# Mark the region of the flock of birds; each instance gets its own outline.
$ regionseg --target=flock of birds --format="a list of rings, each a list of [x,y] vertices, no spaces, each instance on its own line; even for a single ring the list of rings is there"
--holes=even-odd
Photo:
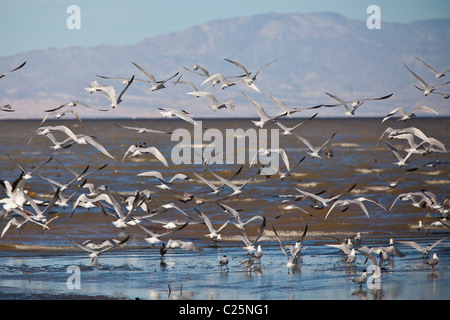
[[[236,113],[236,106],[232,99],[221,102],[207,89],[218,85],[222,90],[234,86],[240,86],[262,93],[255,83],[258,75],[276,61],[269,62],[254,73],[237,61],[224,59],[240,69],[244,73],[237,76],[226,76],[222,73],[211,74],[200,65],[195,65],[158,82],[152,74],[137,64],[132,63],[146,78],[97,76],[102,79],[121,80],[124,87],[118,95],[113,86],[100,84],[94,80],[85,89],[88,93],[103,95],[111,103],[106,107],[94,107],[78,101],[71,101],[54,108],[45,110],[45,116],[29,141],[39,136],[48,138],[55,153],[49,159],[30,170],[25,169],[14,157],[8,156],[20,169],[20,176],[16,181],[0,180],[6,191],[6,197],[0,200],[3,207],[2,217],[8,220],[1,234],[1,239],[13,227],[19,230],[32,223],[48,230],[57,216],[51,217],[51,213],[59,208],[71,207],[71,217],[78,208],[96,208],[111,219],[113,226],[121,230],[129,230],[131,225],[141,229],[146,236],[145,240],[151,245],[159,245],[162,260],[167,250],[179,248],[196,251],[203,251],[195,242],[170,239],[166,242],[162,240],[194,224],[205,225],[209,233],[204,235],[217,245],[222,241],[221,233],[232,224],[240,231],[235,238],[242,241],[248,254],[242,264],[249,269],[260,262],[263,255],[261,241],[267,228],[267,220],[264,215],[242,216],[241,212],[225,203],[227,199],[245,194],[245,189],[261,171],[261,167],[247,180],[239,185],[232,180],[241,172],[242,167],[230,178],[223,177],[210,170],[210,159],[204,159],[205,168],[215,179],[210,181],[196,172],[191,173],[209,190],[194,194],[174,189],[175,181],[188,181],[193,179],[180,172],[169,179],[159,171],[141,172],[138,176],[156,178],[160,184],[155,187],[176,195],[177,199],[185,203],[191,202],[195,204],[194,213],[188,213],[173,202],[152,209],[151,191],[145,188],[128,197],[112,190],[106,185],[96,186],[87,182],[87,176],[102,170],[106,165],[90,172],[88,166],[81,172],[77,172],[53,158],[57,150],[68,148],[75,144],[90,145],[111,159],[117,159],[90,134],[77,134],[65,125],[43,126],[50,115],[58,119],[71,112],[81,124],[78,108],[83,107],[96,109],[102,112],[114,110],[126,99],[126,92],[133,83],[142,82],[148,84],[151,92],[164,89],[171,79],[174,85],[186,85],[192,89],[188,94],[200,99],[205,98],[210,101],[209,108],[215,111],[227,108]],[[447,198],[439,200],[435,194],[426,190],[399,194],[389,208],[374,200],[362,196],[346,199],[345,194],[350,193],[354,186],[340,194],[332,196],[317,194],[296,188],[297,195],[276,195],[285,205],[282,213],[278,214],[276,220],[289,210],[298,210],[306,214],[311,213],[295,204],[304,201],[317,210],[327,210],[325,219],[337,208],[346,211],[351,205],[359,206],[366,216],[370,218],[365,202],[379,206],[383,212],[390,212],[398,201],[410,201],[414,207],[428,207],[439,216],[434,224],[450,228],[447,218],[449,202]],[[304,110],[324,108],[343,107],[346,116],[354,116],[358,108],[371,101],[389,99],[393,93],[375,98],[355,99],[348,102],[334,94],[326,92],[336,103],[302,108],[292,108],[273,96],[267,95],[282,111],[275,115],[268,115],[260,104],[242,92],[260,118],[251,122],[259,128],[275,123],[281,130],[282,135],[294,135],[309,151],[292,166],[284,149],[267,149],[257,151],[266,154],[276,152],[282,159],[287,171],[274,173],[283,181],[307,156],[321,161],[325,148],[337,133],[332,133],[321,145],[315,145],[294,131],[303,124],[315,118],[317,114],[290,128],[283,124],[283,118]],[[384,138],[404,143],[404,148],[399,149],[386,140],[384,141],[398,160],[394,164],[399,167],[406,166],[414,155],[427,155],[446,152],[444,143],[432,137],[426,136],[419,128],[411,127],[397,129],[388,127],[377,142]],[[391,238],[389,245],[377,247],[356,246],[361,241],[359,232],[355,237],[345,239],[329,246],[341,250],[345,256],[344,261],[350,266],[355,263],[357,253],[362,255],[375,266],[382,266],[385,262],[404,255]],[[307,224],[302,235],[294,244],[285,244],[274,226],[272,231],[287,261],[286,267],[295,272],[302,255],[303,243],[307,235]],[[94,263],[103,252],[123,246],[133,235],[128,235],[122,239],[108,239],[98,245],[90,240],[79,243],[67,236],[67,240],[78,248],[88,252]],[[127,149],[121,160],[151,154],[166,167],[170,167],[168,161],[158,149],[145,143],[136,143]],[[34,199],[25,185],[36,176],[48,182],[53,189],[51,201]],[[39,169],[54,160],[73,176],[67,183],[60,183],[39,174]],[[434,109],[421,105],[410,112],[398,107],[382,118],[382,123],[400,114],[398,121],[406,121],[416,116],[418,112],[438,114]],[[206,202],[216,203],[218,208],[229,214],[229,219],[218,227],[199,207]],[[449,95],[435,91],[450,82],[434,85],[428,84],[405,64],[405,67],[423,87],[415,87],[426,95],[437,94],[447,99]],[[200,125],[186,110],[160,107],[159,111],[164,118],[178,117],[194,126]],[[427,256],[433,248],[445,241],[446,237],[425,248],[412,241],[395,241],[401,244],[411,246]],[[171,134],[168,132],[147,128],[119,126],[123,129],[140,133],[159,134]],[[193,73],[204,79],[201,90],[193,83],[182,78],[185,72]],[[169,210],[174,210],[182,216],[183,220],[166,221],[157,219]],[[422,166],[408,169],[409,172],[426,167],[447,166],[449,161],[430,161]],[[260,228],[255,238],[248,234],[248,226],[257,223]],[[352,280],[361,285],[367,281],[368,274],[365,270],[359,277]],[[425,261],[434,270],[439,261],[435,252],[432,258]],[[418,57],[435,75],[436,79],[445,76],[445,72],[438,72]],[[392,182],[380,173],[371,169],[373,173],[388,181],[390,187],[395,188],[399,181]],[[224,256],[219,259],[219,266],[228,270],[228,258]],[[0,79],[25,66],[26,62],[7,72],[0,74]],[[5,112],[15,112],[9,104],[0,109]],[[157,224],[164,231],[159,233],[154,231]],[[63,140],[56,139],[58,135],[65,135]],[[215,195],[201,198],[200,194]],[[70,197],[65,194],[72,189]],[[87,188],[90,192],[81,192]]]

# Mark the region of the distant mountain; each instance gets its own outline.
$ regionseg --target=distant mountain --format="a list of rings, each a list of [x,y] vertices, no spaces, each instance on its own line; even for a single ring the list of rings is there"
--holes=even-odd
[[[308,14],[267,14],[212,21],[183,31],[146,39],[133,45],[121,46],[104,45],[91,48],[73,47],[62,49],[37,50],[0,58],[1,73],[27,60],[24,68],[0,80],[0,105],[11,104],[17,112],[0,114],[0,119],[33,117],[42,118],[44,109],[53,108],[71,100],[78,100],[97,106],[108,106],[107,99],[98,95],[90,95],[83,88],[96,79],[100,84],[113,84],[118,92],[124,86],[118,81],[100,79],[96,75],[135,77],[142,80],[146,77],[130,63],[137,63],[162,80],[178,72],[183,73],[183,78],[196,84],[199,89],[204,79],[183,69],[199,63],[213,74],[221,71],[227,76],[243,74],[241,69],[223,59],[227,58],[241,62],[253,73],[270,61],[277,60],[259,74],[255,83],[261,90],[261,94],[239,85],[222,90],[218,87],[209,90],[217,95],[218,100],[232,98],[236,101],[236,117],[256,117],[256,113],[241,91],[246,93],[261,104],[270,115],[281,111],[264,93],[277,97],[292,107],[336,103],[323,92],[332,93],[346,100],[380,96],[395,93],[390,99],[379,102],[368,102],[357,109],[357,116],[383,116],[395,107],[401,106],[411,109],[419,105],[426,105],[435,109],[442,115],[450,116],[449,101],[437,95],[425,96],[413,86],[419,83],[402,64],[407,65],[430,83],[435,84],[450,80],[450,74],[438,80],[415,56],[420,57],[439,70],[447,70],[450,66],[450,19],[422,21],[404,24],[382,22],[381,30],[368,30],[365,21],[353,20],[331,12]],[[227,117],[233,115],[229,110],[212,111],[207,108],[209,100],[186,95],[190,88],[181,84],[174,86],[170,81],[163,90],[151,92],[147,84],[136,81],[124,95],[122,104],[110,112],[83,110],[79,114],[89,117],[160,117],[157,107],[182,107],[197,116],[210,116]],[[343,116],[343,107],[317,109],[322,116]],[[439,90],[449,93],[450,85]]]

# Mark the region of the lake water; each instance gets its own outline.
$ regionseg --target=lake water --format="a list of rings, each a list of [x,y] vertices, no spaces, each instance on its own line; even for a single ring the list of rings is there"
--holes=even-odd
[[[44,125],[67,125],[74,133],[94,136],[116,159],[111,159],[90,145],[74,145],[69,148],[52,151],[50,139],[33,133],[39,125],[39,121],[4,120],[0,122],[3,137],[0,141],[0,178],[12,182],[20,176],[20,170],[7,154],[28,170],[53,156],[54,160],[37,170],[40,175],[66,184],[74,176],[55,160],[80,173],[89,165],[89,172],[106,164],[105,168],[88,176],[88,182],[97,186],[106,185],[112,193],[130,196],[138,190],[148,189],[151,193],[150,208],[155,209],[164,204],[174,203],[193,219],[188,219],[174,208],[158,215],[157,219],[189,221],[188,227],[160,239],[177,239],[194,242],[203,251],[169,250],[161,261],[158,245],[153,247],[145,241],[146,234],[135,225],[119,230],[112,224],[113,218],[102,214],[98,208],[90,209],[76,208],[71,216],[73,201],[88,189],[77,190],[77,184],[73,184],[62,193],[67,196],[77,191],[69,207],[54,207],[49,217],[57,217],[44,232],[38,225],[28,224],[21,231],[11,227],[0,240],[0,299],[73,299],[77,298],[152,299],[278,300],[315,299],[450,299],[450,240],[435,247],[425,259],[420,252],[409,246],[396,243],[406,257],[394,257],[394,268],[382,269],[381,290],[371,290],[366,285],[360,286],[350,281],[370,265],[360,253],[354,266],[348,267],[340,250],[325,245],[361,232],[363,240],[357,245],[370,247],[387,246],[390,240],[413,240],[425,246],[449,235],[449,230],[443,226],[433,227],[427,235],[427,227],[442,215],[429,207],[414,208],[410,202],[398,200],[390,213],[371,203],[366,203],[370,218],[357,206],[351,206],[344,212],[336,207],[325,220],[329,208],[314,209],[309,199],[293,202],[311,215],[294,210],[277,217],[283,210],[282,198],[272,195],[300,195],[295,188],[327,197],[344,193],[340,199],[351,199],[361,196],[374,200],[389,208],[399,194],[427,190],[434,193],[440,202],[450,192],[450,165],[444,164],[433,167],[421,167],[432,161],[449,161],[446,152],[410,156],[408,165],[400,168],[393,164],[398,160],[380,137],[387,127],[397,128],[416,127],[448,146],[450,142],[448,118],[417,118],[404,123],[393,120],[382,124],[380,119],[316,119],[294,130],[315,146],[323,143],[336,131],[335,137],[325,146],[322,160],[307,155],[308,148],[293,136],[279,135],[279,147],[284,149],[291,165],[306,156],[284,181],[276,174],[270,177],[257,174],[238,197],[224,199],[219,201],[238,210],[243,221],[257,214],[266,217],[266,229],[260,242],[263,252],[261,263],[249,269],[240,263],[248,257],[237,236],[243,233],[230,222],[222,231],[222,244],[215,245],[205,236],[208,230],[193,208],[198,208],[218,227],[232,217],[215,202],[233,191],[227,187],[217,196],[208,194],[211,189],[196,178],[194,172],[213,182],[215,177],[201,164],[173,164],[172,149],[181,143],[169,134],[138,133],[114,125],[141,127],[167,131],[185,128],[194,135],[193,125],[177,120],[84,120],[82,124],[70,121],[49,121]],[[156,178],[136,176],[142,171],[158,170],[168,180],[178,172],[191,177],[190,181],[174,181],[171,189],[199,195],[207,201],[201,205],[179,201],[178,194],[160,189]],[[133,236],[126,244],[99,256],[97,263],[92,263],[87,253],[71,244],[66,236],[79,243],[89,239],[98,242],[111,238],[122,239],[127,235]],[[285,267],[287,261],[273,232],[275,227],[284,244],[294,244],[308,225],[301,262],[296,273]],[[205,130],[213,128],[224,134],[226,129],[255,128],[249,119],[206,119],[201,122]],[[159,149],[169,163],[167,168],[151,154],[122,160],[129,146],[142,141]],[[27,190],[34,192],[33,199],[50,200],[54,192],[50,184],[35,173],[26,183]],[[209,164],[208,170],[228,179],[241,167],[239,163]],[[258,164],[250,166],[247,158],[241,172],[233,180],[238,186],[256,174]],[[74,267],[79,271],[80,289],[71,289],[67,282]],[[244,228],[252,239],[258,232],[261,221],[254,221]],[[434,272],[424,263],[433,253],[437,253],[440,260]],[[401,179],[395,188],[389,187],[383,178],[368,170],[374,170],[393,180]],[[144,220],[141,224],[154,231],[164,231],[160,224]],[[229,270],[221,269],[217,260],[225,254],[229,260]],[[407,145],[403,139],[386,140],[400,149]],[[282,119],[284,125],[293,126],[299,119]],[[0,221],[2,230],[10,217],[4,216]],[[211,142],[202,136],[200,143],[204,146]],[[145,212],[139,208],[134,216],[141,217]],[[54,135],[61,141],[64,134],[58,132]],[[0,188],[0,198],[5,197],[5,190]],[[419,220],[425,229],[417,231]],[[287,170],[280,159],[281,172]],[[354,184],[353,191],[343,193]],[[278,128],[272,123],[268,130]],[[410,168],[420,168],[407,173]]]

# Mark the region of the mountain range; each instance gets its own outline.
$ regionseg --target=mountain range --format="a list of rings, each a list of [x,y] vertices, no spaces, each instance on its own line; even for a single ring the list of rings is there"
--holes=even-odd
[[[105,80],[96,75],[127,77],[135,75],[135,79],[145,79],[145,75],[130,62],[134,62],[153,74],[158,81],[178,73],[163,90],[151,91],[147,83],[135,81],[124,95],[118,107],[107,112],[88,109],[77,109],[82,117],[126,117],[137,118],[160,117],[157,107],[183,108],[197,117],[256,117],[257,113],[242,92],[261,104],[268,114],[276,114],[282,110],[266,96],[274,96],[292,107],[307,107],[319,104],[333,104],[337,102],[324,93],[329,92],[347,101],[359,98],[379,97],[394,93],[388,100],[366,102],[356,111],[356,116],[382,117],[397,106],[410,110],[420,105],[426,105],[438,111],[441,116],[450,116],[449,100],[434,94],[426,96],[414,87],[421,85],[404,66],[405,64],[430,84],[442,83],[450,80],[450,74],[437,80],[425,65],[415,57],[419,57],[440,71],[450,68],[450,19],[419,21],[406,24],[382,22],[381,29],[368,29],[365,20],[353,20],[337,14],[324,12],[305,14],[265,14],[212,21],[183,31],[145,39],[133,45],[103,45],[89,48],[75,47],[29,51],[11,56],[0,57],[1,72],[7,71],[26,60],[28,64],[0,80],[0,105],[10,104],[16,112],[0,114],[0,119],[23,118],[43,118],[45,109],[51,109],[74,99],[100,108],[110,105],[104,97],[83,90],[93,81],[114,86],[119,93],[124,86],[119,80]],[[209,100],[186,95],[192,89],[182,84],[173,85],[172,81],[182,75],[182,79],[193,82],[199,89],[205,89],[201,84],[206,78],[185,70],[196,64],[203,66],[212,74],[221,73],[227,76],[243,75],[241,69],[225,60],[225,58],[238,61],[254,73],[267,62],[276,61],[260,72],[255,82],[261,94],[241,84],[224,89],[217,86],[208,90],[216,95],[218,101],[232,98],[236,104],[235,114],[226,109],[215,112],[207,108]],[[344,116],[344,108],[340,106],[306,111],[302,115],[309,116],[315,111],[324,116]],[[440,92],[450,93],[450,85],[439,88]]]

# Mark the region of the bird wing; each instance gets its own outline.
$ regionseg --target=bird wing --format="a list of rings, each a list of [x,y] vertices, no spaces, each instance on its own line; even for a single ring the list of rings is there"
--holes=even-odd
[[[444,237],[446,238],[443,238],[439,240],[438,240],[433,244],[430,246],[430,250],[439,244],[447,239],[448,239],[448,237]]]
[[[121,98],[125,92],[127,90],[134,80],[134,76],[135,78],[134,74],[128,82],[124,89],[122,90],[117,99],[117,103],[120,103],[121,102]]]
[[[113,159],[115,159],[102,145],[95,141],[92,137],[88,136],[84,136],[84,137],[89,144],[90,144],[103,153],[109,157]]]
[[[345,102],[345,101],[338,97],[330,93],[325,92],[325,94],[326,94],[339,102],[343,105],[347,112],[350,112],[350,110]]]
[[[151,153],[160,161],[167,167],[169,166],[167,161],[160,151],[155,147],[147,147],[149,148],[144,148],[140,150],[143,152],[149,152]]]
[[[407,241],[399,240],[396,242],[410,246],[421,252],[425,251],[425,248],[420,245],[417,243],[413,241]]]
[[[419,76],[415,73],[409,68],[404,64],[404,65],[413,76],[426,88],[430,88],[430,86]]]
[[[21,68],[25,65],[27,61],[23,62],[22,64],[15,68],[9,71],[5,72],[1,74],[0,73],[0,78],[4,77],[5,75],[9,73],[17,70]]]
[[[153,75],[146,70],[141,67],[135,63],[133,61],[132,64],[136,66],[140,71],[144,73],[151,82],[153,86],[157,86],[158,84]]]
[[[246,68],[240,63],[236,61],[234,61],[226,58],[223,60],[225,60],[237,66],[242,69],[247,76],[250,76],[250,74]]]

